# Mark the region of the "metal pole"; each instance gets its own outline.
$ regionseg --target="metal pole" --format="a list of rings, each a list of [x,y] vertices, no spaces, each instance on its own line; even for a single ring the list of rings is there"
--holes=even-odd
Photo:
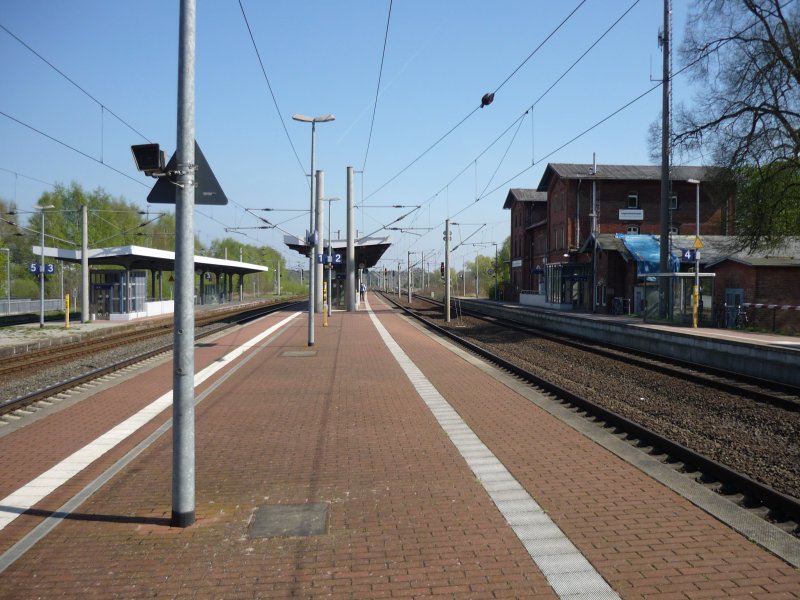
[[[412,254],[408,250],[407,257],[407,269],[408,297],[408,301],[410,305],[412,301],[412,293],[411,288],[412,288],[410,255]]]
[[[475,296],[477,300],[479,297],[479,271],[478,262],[479,252],[476,252],[475,273],[476,286],[475,288],[476,292]]]
[[[421,256],[420,263],[421,278],[420,285],[420,289],[423,293],[425,289],[425,268],[424,255],[424,251],[419,252]]]
[[[670,146],[669,140],[670,132],[670,96],[671,90],[670,47],[671,37],[670,24],[671,0],[664,0],[663,14],[664,22],[663,47],[663,62],[662,69],[663,73],[662,90],[662,140],[660,225],[660,239],[659,270],[662,274],[668,272],[669,236],[669,180],[670,158],[669,152]],[[670,280],[662,275],[659,279],[659,317],[664,318],[668,317],[670,303],[668,296]]]
[[[312,120],[311,155],[311,165],[310,178],[311,184],[309,240],[308,238],[309,250],[309,301],[308,342],[308,346],[313,346],[315,342],[314,335],[314,320],[315,302],[314,298],[315,288],[314,276],[315,266],[315,247],[313,246],[315,227],[314,165],[315,143],[315,121]]]
[[[448,324],[451,320],[450,301],[450,220],[446,218],[446,224],[444,237],[445,247],[445,319]]]
[[[90,318],[89,267],[88,262],[88,209],[87,205],[82,205],[81,209],[82,221],[81,248],[81,321],[88,324]]]
[[[324,172],[318,169],[316,172],[317,179],[315,216],[316,220],[316,229],[317,235],[315,255],[319,256],[323,255],[324,210],[323,211],[322,201],[324,193]],[[315,309],[318,313],[322,313],[323,309],[322,289],[323,279],[323,265],[315,261]]]
[[[352,312],[356,311],[355,278],[355,247],[354,230],[355,226],[354,217],[354,171],[352,166],[348,166],[346,170],[347,200],[347,241],[346,270],[347,274],[345,295],[346,299],[347,311]]]
[[[277,262],[277,272],[278,292],[278,296],[282,295],[281,294],[281,278],[280,263],[280,259],[278,259]]]
[[[187,527],[195,521],[194,342],[194,229],[195,169],[194,144],[195,32],[196,10],[195,0],[181,0],[179,44],[177,148],[178,188],[176,192],[176,230],[175,282],[176,288],[173,369],[173,437],[172,526]]]
[[[45,281],[44,272],[45,268],[44,263],[44,225],[45,221],[44,214],[44,209],[40,209],[41,216],[40,243],[41,243],[40,250],[40,263],[39,267],[40,289],[40,328],[44,328],[44,285]]]
[[[598,224],[599,217],[597,208],[596,195],[596,176],[597,172],[596,159],[596,153],[593,152],[592,181],[592,233],[593,237],[592,260],[592,313],[596,312],[597,304],[597,292],[598,288],[597,275],[597,264]],[[576,220],[580,221],[580,215]]]
[[[10,273],[10,248],[2,248],[7,254],[7,291],[7,308],[6,313],[9,314],[11,313],[11,295],[10,280],[11,282]]]
[[[494,246],[494,299],[499,301],[499,292],[497,282],[497,272],[500,268],[500,265],[497,264],[497,243]]]
[[[326,265],[328,272],[327,281],[328,279],[327,300],[327,312],[329,318],[332,313],[332,273],[333,257],[332,250],[331,227],[331,205],[332,201],[330,198],[328,201],[329,206],[328,225],[328,259]]]
[[[695,248],[695,287],[694,292],[693,327],[697,329],[700,316],[698,313],[699,306],[700,284],[699,271],[700,265],[699,248]],[[696,184],[696,238],[700,240],[700,218],[699,214],[700,196],[700,184],[699,180]]]

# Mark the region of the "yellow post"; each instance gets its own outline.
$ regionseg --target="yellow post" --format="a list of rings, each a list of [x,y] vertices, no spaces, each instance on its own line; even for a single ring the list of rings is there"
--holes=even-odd
[[[328,316],[327,318],[328,313],[327,308],[328,298],[328,294],[327,281],[323,281],[323,326],[326,327],[328,326]]]
[[[65,295],[65,329],[69,329],[69,325],[70,303],[70,294],[68,293],[66,294]]]

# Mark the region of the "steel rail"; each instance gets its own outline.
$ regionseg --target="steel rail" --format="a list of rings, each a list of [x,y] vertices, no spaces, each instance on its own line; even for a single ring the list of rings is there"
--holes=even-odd
[[[638,350],[633,355],[630,348],[608,344],[601,347],[590,342],[584,342],[574,338],[559,335],[505,318],[484,314],[474,307],[466,308],[462,307],[461,314],[470,316],[494,323],[500,326],[524,333],[532,333],[542,338],[560,343],[605,357],[667,375],[680,377],[720,391],[742,396],[746,396],[750,399],[795,412],[800,411],[800,389],[795,387],[716,368],[696,364]],[[418,299],[437,306],[443,306],[442,302],[419,296]],[[786,394],[781,397],[775,393]]]
[[[97,379],[106,375],[126,368],[172,350],[173,344],[169,343],[149,351],[144,352],[133,357],[105,366],[22,396],[0,403],[0,416],[7,414]],[[241,312],[236,318],[218,328],[211,331],[198,333],[194,340],[198,340],[222,332],[235,326],[298,304],[296,300],[287,301]],[[231,318],[232,314],[226,314],[222,320]]]

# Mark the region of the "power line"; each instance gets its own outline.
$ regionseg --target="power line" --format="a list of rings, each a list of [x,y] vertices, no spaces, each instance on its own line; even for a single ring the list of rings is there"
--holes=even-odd
[[[583,60],[596,45],[617,26],[620,22],[641,0],[635,0],[631,6],[590,45],[586,51],[581,54],[539,97],[525,112],[520,115],[498,136],[482,151],[460,171],[444,186],[426,201],[426,204],[431,202],[474,164],[516,125],[518,130],[513,134],[515,138],[524,118],[530,111],[532,116],[532,110],[579,62]],[[484,197],[484,193],[505,159],[511,144],[501,159],[496,170],[480,195],[476,196],[476,202]],[[529,169],[526,169],[514,177],[516,178]],[[566,18],[571,17],[580,5]],[[531,168],[537,163],[532,161]],[[559,26],[564,25],[565,19]]]
[[[481,103],[470,112],[455,125],[391,178],[363,199],[368,199],[376,194],[395,180],[423,157],[452,133],[480,109],[491,102],[495,93],[501,89],[522,67],[522,66],[544,46],[577,11],[587,0],[582,0],[573,10],[528,56],[492,93],[485,95]]]
[[[556,34],[559,30],[581,7],[587,0],[582,0],[564,20],[539,44],[517,68],[495,89],[493,93],[497,93],[543,46]]]
[[[9,35],[46,64],[102,108],[126,126],[132,131],[149,142],[151,141],[143,134],[111,110],[81,86],[59,69],[35,50],[7,28],[0,23],[0,27]]]
[[[379,94],[387,43],[391,16],[392,4],[392,0],[390,0],[385,32],[385,35],[377,85],[369,134],[368,141],[362,168],[362,171],[365,170],[372,136]]]
[[[251,29],[250,25],[243,6],[241,0],[238,1],[252,43],[271,96],[280,121],[287,138],[305,179],[306,172],[290,137],[276,98],[268,77]],[[308,184],[312,185],[309,179]],[[312,172],[311,177],[315,176]]]
[[[149,187],[144,183],[98,159],[40,130],[28,124],[21,121],[2,111],[0,111],[0,115],[4,116],[9,119],[45,137],[81,155],[107,168],[145,187]]]
[[[22,177],[26,179],[47,185],[54,188],[57,187],[56,184],[42,180],[23,174],[14,171],[6,168],[0,167],[0,171],[4,171],[11,174],[15,175],[15,177]]]

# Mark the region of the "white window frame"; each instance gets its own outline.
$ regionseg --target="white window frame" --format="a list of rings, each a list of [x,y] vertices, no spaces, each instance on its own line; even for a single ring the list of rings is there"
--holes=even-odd
[[[639,208],[639,200],[637,192],[630,192],[627,197],[627,208],[631,209],[635,209]]]
[[[640,227],[637,225],[628,225],[626,229],[626,234],[631,235],[636,235],[640,234]]]

